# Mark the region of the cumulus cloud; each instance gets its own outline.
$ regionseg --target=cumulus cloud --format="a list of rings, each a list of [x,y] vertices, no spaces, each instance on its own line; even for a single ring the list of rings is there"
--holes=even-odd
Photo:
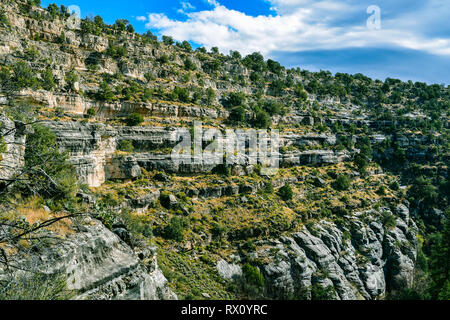
[[[365,1],[343,0],[262,0],[271,4],[274,15],[253,16],[225,7],[215,0],[205,0],[214,7],[210,9],[185,13],[188,19],[182,21],[169,18],[164,14],[149,14],[146,27],[158,30],[162,34],[170,35],[177,40],[190,40],[208,47],[216,46],[226,53],[230,50],[238,50],[244,54],[258,51],[269,56],[274,51],[297,52],[315,50],[336,50],[348,48],[364,48],[371,47],[412,49],[440,55],[450,55],[450,40],[447,33],[426,34],[426,31],[448,17],[445,13],[449,11],[446,0],[431,0],[421,3],[410,0],[410,6],[420,6],[420,10],[410,10],[394,7],[387,2],[382,8],[382,30],[369,30],[366,25],[366,9],[370,3]],[[384,8],[386,8],[386,20],[384,16]]]

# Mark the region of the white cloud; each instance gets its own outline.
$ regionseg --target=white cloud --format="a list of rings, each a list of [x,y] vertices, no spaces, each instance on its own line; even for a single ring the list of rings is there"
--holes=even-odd
[[[195,9],[195,8],[191,3],[187,2],[183,2],[179,3],[181,4],[183,9],[188,10]]]
[[[214,0],[204,0],[205,2],[215,7],[221,6],[220,5],[220,3],[218,1]]]
[[[185,13],[187,17],[186,21],[173,20],[162,14],[149,14],[147,28],[157,29],[163,34],[169,35],[178,40],[191,40],[209,48],[217,45],[225,54],[230,50],[238,50],[244,54],[258,51],[269,56],[272,51],[280,51],[293,52],[311,50],[328,50],[349,48],[374,47],[400,47],[424,51],[430,53],[442,55],[450,55],[450,41],[448,37],[426,36],[411,24],[411,18],[420,19],[423,14],[422,27],[427,21],[432,22],[431,14],[440,15],[430,9],[445,3],[441,0],[430,0],[431,7],[427,10],[407,14],[386,20],[382,20],[382,30],[370,30],[366,27],[364,19],[354,22],[340,23],[350,16],[356,16],[360,13],[362,18],[368,18],[366,11],[367,5],[348,0],[341,1],[335,0],[314,1],[310,0],[265,0],[275,9],[276,15],[258,16],[251,16],[235,10],[231,10],[220,4],[215,0],[204,0],[215,7],[209,10]]]
[[[147,21],[147,17],[143,16],[139,16],[135,18],[137,19],[135,20],[143,22]]]

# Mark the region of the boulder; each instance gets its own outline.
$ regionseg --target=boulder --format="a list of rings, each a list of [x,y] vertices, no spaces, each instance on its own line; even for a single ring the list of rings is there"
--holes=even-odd
[[[177,299],[176,295],[168,288],[167,281],[158,267],[149,270],[133,250],[114,233],[105,228],[99,221],[91,219],[85,219],[83,224],[79,225],[76,233],[68,235],[63,241],[45,249],[37,255],[29,257],[30,264],[34,266],[41,272],[48,274],[61,274],[67,276],[67,289],[76,291],[76,299],[87,300],[144,300]],[[153,261],[154,266],[157,266],[155,254],[147,259]]]
[[[242,276],[242,270],[240,266],[236,264],[231,264],[222,259],[218,262],[216,267],[220,275],[221,276],[226,279],[232,280],[237,278],[238,277]]]

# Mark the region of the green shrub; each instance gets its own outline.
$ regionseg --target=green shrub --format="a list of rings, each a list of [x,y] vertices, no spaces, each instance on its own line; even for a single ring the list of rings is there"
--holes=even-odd
[[[212,105],[212,102],[213,104],[215,97],[216,99],[216,94],[214,90],[215,89],[209,88],[207,89],[206,90],[206,101],[208,105]]]
[[[145,73],[144,76],[147,81],[148,82],[156,80],[156,77],[151,73]]]
[[[426,179],[422,176],[419,176],[414,182],[411,187],[408,191],[409,201],[415,205],[417,203],[421,203],[426,206],[431,207],[436,204],[439,195],[437,191],[438,191],[436,187],[429,181],[431,180]]]
[[[169,61],[169,57],[166,54],[162,55],[162,56],[158,58],[158,61],[162,64],[167,64]]]
[[[74,168],[68,161],[68,154],[60,152],[56,145],[56,135],[46,127],[39,125],[33,125],[33,133],[27,136],[25,155],[25,166],[24,171],[28,173],[24,176],[26,179],[20,187],[24,193],[32,192],[33,194],[37,193],[46,198],[52,198],[57,200],[70,199],[74,198],[77,188],[77,181]]]
[[[0,283],[0,300],[69,300],[74,296],[74,292],[67,289],[67,279],[62,275],[49,275],[42,273],[33,273],[31,272],[27,274],[23,273],[19,273],[13,277],[10,275],[5,275],[2,279],[2,283]]]
[[[189,52],[192,51],[192,47],[190,43],[188,41],[184,41],[180,43],[178,41],[176,45],[180,48],[181,48]]]
[[[66,42],[66,36],[64,31],[63,30],[57,40],[58,43],[63,44]]]
[[[210,60],[203,63],[202,68],[204,72],[209,74],[211,75],[215,75],[220,69],[222,62],[216,59],[212,60]]]
[[[184,62],[184,66],[185,70],[191,71],[195,71],[197,68],[195,64],[191,59],[187,58]]]
[[[130,140],[121,140],[119,143],[118,148],[120,151],[129,152],[133,152],[134,150],[133,142]]]
[[[331,285],[325,288],[321,285],[317,283],[312,286],[311,291],[312,300],[334,300],[335,294],[335,290],[333,286]]]
[[[52,3],[48,5],[47,10],[50,14],[52,18],[53,19],[54,19],[58,17],[60,13],[59,9],[57,5],[53,3]]]
[[[160,203],[164,208],[169,209],[170,209],[170,196],[171,194],[167,192],[161,192],[159,199]]]
[[[188,226],[188,223],[186,219],[179,217],[173,217],[170,221],[170,222],[166,227],[164,230],[164,236],[168,239],[170,239],[178,241],[183,241],[184,237],[184,233]]]
[[[246,117],[246,112],[245,108],[241,106],[236,106],[238,107],[234,107],[230,112],[229,118],[228,118],[231,122],[235,122],[240,123],[245,121]]]
[[[87,115],[90,117],[95,117],[97,113],[95,108],[92,107],[87,110]]]
[[[397,181],[393,181],[390,185],[391,190],[396,191],[398,191],[400,188],[400,186],[398,182]]]
[[[280,64],[280,63],[270,59],[268,59],[267,62],[267,66],[270,72],[272,72],[279,75],[281,72],[283,68]]]
[[[49,91],[53,90],[56,86],[55,80],[52,71],[48,68],[42,73],[41,78],[42,76],[42,86],[45,90]]]
[[[141,99],[143,102],[147,102],[153,97],[153,93],[151,89],[147,88],[145,88]]]
[[[105,53],[115,59],[119,59],[126,56],[127,54],[127,49],[123,46],[115,46],[114,44],[110,43],[108,48]]]
[[[212,173],[215,174],[227,176],[231,176],[231,168],[225,164],[220,164],[213,168]]]
[[[225,225],[218,223],[214,223],[211,230],[211,233],[214,238],[220,238],[218,239],[224,238],[227,232],[227,228]]]
[[[2,67],[0,67],[0,85],[4,86],[5,84],[9,84],[10,82],[11,74],[9,69]]]
[[[285,86],[284,82],[280,80],[274,80],[269,86],[270,91],[273,96],[282,96],[284,92]]]
[[[262,111],[258,111],[255,115],[252,122],[253,124],[256,128],[265,129],[269,128],[271,126],[272,120],[268,113],[264,111],[260,110]]]
[[[170,98],[175,101],[178,100],[178,101],[186,103],[189,102],[190,98],[189,90],[185,88],[181,87],[175,87],[173,91],[170,95]]]
[[[295,95],[299,98],[300,101],[306,101],[308,97],[306,91],[304,89],[303,85],[299,83],[299,84],[295,86],[294,91]]]
[[[36,60],[39,56],[40,55],[38,50],[33,46],[29,46],[24,52],[25,58],[28,60],[32,61]]]
[[[66,74],[65,79],[67,85],[69,89],[73,89],[73,87],[76,82],[78,82],[78,77],[74,70],[73,70]]]
[[[134,27],[132,26],[134,25],[129,24],[128,26],[127,24],[126,31],[130,33],[134,33],[135,31]]]
[[[99,70],[99,66],[96,64],[90,64],[86,66],[88,67],[87,68],[89,72],[94,73],[98,71]]]
[[[137,113],[132,113],[127,117],[125,121],[128,126],[137,126],[143,123],[144,121],[144,117],[141,115]]]
[[[170,36],[163,35],[162,37],[163,43],[169,46],[173,45],[174,43],[174,39]]]
[[[386,194],[386,189],[384,185],[383,185],[379,186],[379,187],[376,192],[378,195],[383,196]]]
[[[264,277],[259,270],[255,267],[247,263],[242,268],[242,275],[237,281],[237,286],[239,289],[241,295],[244,295],[244,298],[251,299],[261,298],[263,296],[264,292],[265,281]]]
[[[243,275],[245,278],[246,282],[252,285],[260,288],[264,287],[265,281],[264,277],[263,276],[257,268],[249,264],[245,264],[242,268]]]
[[[351,184],[350,178],[346,175],[339,175],[333,185],[333,187],[337,190],[341,191],[345,191],[349,189]]]
[[[267,112],[271,116],[279,114],[282,112],[282,107],[280,103],[276,101],[272,100],[266,100],[263,104],[263,110]]]
[[[278,194],[284,201],[287,201],[292,200],[293,196],[293,192],[291,187],[287,184],[285,185],[279,189]]]
[[[271,181],[270,181],[266,184],[265,188],[265,192],[269,194],[273,194],[274,193],[274,189],[273,185]]]
[[[11,25],[10,26],[10,22],[9,20],[4,12],[0,12],[0,25],[1,27],[5,27],[9,28]]]
[[[203,91],[200,89],[195,89],[192,99],[192,103],[197,104],[202,97],[203,95]]]
[[[12,81],[15,88],[16,89],[31,88],[36,87],[38,83],[36,78],[35,73],[24,61],[19,61],[12,66],[14,76],[13,77]]]
[[[129,26],[129,21],[124,19],[117,19],[114,24],[113,27],[118,30],[121,31],[126,31],[127,29],[128,24]]]
[[[382,222],[385,228],[389,230],[395,228],[396,224],[396,219],[394,215],[393,215],[388,211],[383,211],[382,214]]]
[[[365,156],[361,155],[362,154],[357,154],[355,157],[354,161],[354,165],[357,167],[360,172],[365,172],[365,170],[368,164],[368,162]]]
[[[245,103],[246,99],[244,93],[240,92],[233,92],[229,94],[227,101],[228,108],[236,107],[237,106],[241,106]]]
[[[97,94],[97,98],[102,101],[109,102],[110,102],[114,101],[115,97],[115,96],[111,89],[106,81],[103,81],[100,85],[100,89]]]

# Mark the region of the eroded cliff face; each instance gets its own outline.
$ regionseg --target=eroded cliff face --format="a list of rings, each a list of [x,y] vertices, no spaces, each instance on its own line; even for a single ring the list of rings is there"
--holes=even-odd
[[[19,173],[24,164],[26,136],[26,126],[20,122],[14,122],[2,114],[0,114],[0,135],[2,138],[1,145],[4,149],[5,152],[0,154],[0,174],[1,184],[7,186],[9,181],[8,180],[14,177],[17,173]]]
[[[122,180],[140,178],[142,167],[148,171],[158,170],[170,173],[189,174],[209,173],[216,165],[205,163],[196,164],[178,163],[174,162],[170,153],[172,148],[178,143],[176,127],[115,127],[99,123],[91,124],[83,124],[76,122],[45,121],[41,123],[51,129],[57,136],[57,142],[61,150],[69,152],[70,162],[75,166],[80,182],[93,187],[98,187],[108,180],[117,179]],[[304,165],[337,164],[351,159],[351,154],[347,152],[338,152],[331,150],[313,150],[282,153],[279,156],[280,167],[290,167]],[[295,136],[289,135],[281,137],[281,144],[287,146],[309,144],[321,144],[336,141],[336,136],[314,135]],[[20,148],[17,146],[7,152],[8,157],[4,161],[16,161],[11,167],[20,168],[23,164],[25,134],[17,130],[13,130],[8,139],[16,134],[22,140],[18,141]],[[253,172],[253,166],[247,156],[243,165],[237,165],[234,171],[242,176]],[[133,144],[135,151],[124,154],[118,149],[120,142],[126,140]],[[225,144],[235,142],[224,138],[220,143]],[[13,125],[9,120],[4,126],[9,128]],[[158,149],[166,150],[166,154],[158,153]],[[5,165],[4,172],[9,168]]]
[[[128,127],[107,125],[100,123],[89,123],[53,121],[45,121],[41,123],[51,129],[57,136],[57,142],[61,150],[69,152],[70,162],[75,166],[80,182],[93,187],[98,187],[108,180],[115,179],[122,180],[140,178],[142,167],[148,171],[157,170],[164,171],[169,173],[192,174],[206,173],[214,169],[215,165],[205,164],[179,164],[173,161],[170,153],[172,148],[177,145],[177,127],[165,126]],[[281,151],[279,158],[279,165],[286,168],[304,165],[320,165],[335,164],[352,160],[352,152],[328,149],[336,143],[336,135],[307,134],[303,135],[293,134],[280,135],[280,147],[287,147],[313,146],[315,150],[301,151]],[[10,176],[23,165],[26,135],[26,126],[18,122],[14,123],[3,115],[0,121],[4,129],[9,134],[4,138],[9,148],[3,157],[2,176]],[[397,138],[401,146],[412,148],[406,156],[412,158],[425,158],[428,154],[426,150],[415,150],[429,142],[426,137],[411,135],[404,135]],[[247,157],[244,164],[235,168],[235,172],[243,175],[254,172]],[[131,142],[134,148],[133,152],[120,153],[119,146],[120,142],[125,140]],[[390,137],[375,135],[373,141],[383,141]],[[221,144],[233,143],[224,137]],[[389,149],[383,156],[389,155]],[[163,154],[159,150],[165,150]],[[375,153],[375,157],[381,156]]]
[[[196,174],[210,172],[215,166],[207,163],[199,164],[175,163],[170,154],[172,148],[177,145],[177,127],[165,126],[167,127],[155,126],[135,127],[113,126],[97,123],[89,123],[85,124],[78,122],[45,121],[41,123],[51,129],[57,136],[57,143],[62,150],[69,152],[71,162],[76,168],[80,182],[93,187],[98,187],[108,180],[115,179],[121,180],[140,178],[142,167],[148,171],[157,170],[178,174]],[[278,157],[279,165],[286,168],[305,165],[325,165],[336,164],[352,160],[354,153],[347,151],[337,151],[330,148],[336,143],[337,135],[311,134],[300,135],[287,134],[280,136],[280,146],[298,148],[306,145],[314,148],[314,150],[300,151],[286,151],[282,150]],[[17,140],[8,152],[9,161],[16,161],[13,167],[19,168],[23,163],[25,131],[25,125],[16,124],[23,127],[13,131]],[[411,147],[411,152],[406,155],[411,158],[422,157],[427,157],[427,151],[413,151],[427,143],[427,138],[411,135],[398,137],[404,147]],[[253,172],[248,156],[242,165],[235,168],[236,172],[244,175]],[[131,142],[134,148],[133,152],[120,153],[119,146],[120,142],[125,140]],[[384,140],[391,137],[381,136],[374,136],[373,139]],[[225,138],[220,142],[224,145],[234,142]],[[4,127],[11,127],[12,123],[8,121]],[[11,132],[7,139],[14,139]],[[385,155],[389,154],[388,150]]]
[[[351,217],[347,226],[338,226],[334,223],[327,221],[323,221],[309,228],[304,227],[300,232],[274,240],[258,243],[259,250],[252,254],[252,258],[265,261],[261,271],[269,282],[271,295],[280,298],[311,298],[311,287],[318,283],[322,288],[333,287],[334,299],[350,300],[383,298],[387,291],[396,290],[412,285],[416,257],[417,235],[417,228],[414,222],[410,219],[408,207],[401,205],[396,208],[396,226],[391,229],[384,228],[379,212],[360,212]]]
[[[158,267],[155,247],[143,247],[133,250],[114,233],[103,226],[101,222],[88,218],[76,225],[72,233],[52,246],[30,256],[23,262],[23,266],[33,265],[33,272],[41,272],[48,275],[56,275],[63,276],[67,283],[67,289],[74,292],[74,299],[83,300],[172,300],[178,298],[168,286],[167,280]],[[7,271],[2,269],[0,273]]]

